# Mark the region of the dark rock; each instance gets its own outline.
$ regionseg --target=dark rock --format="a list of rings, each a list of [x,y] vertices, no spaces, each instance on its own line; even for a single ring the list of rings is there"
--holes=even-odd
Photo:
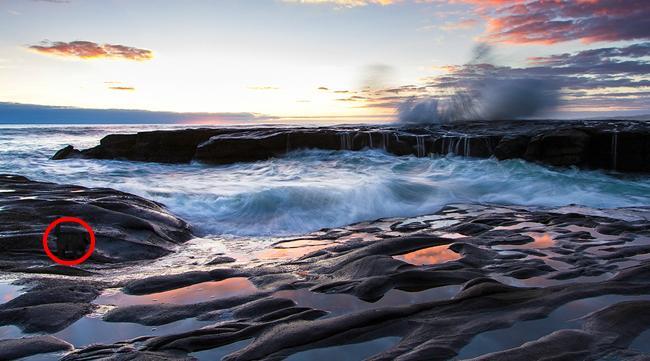
[[[51,159],[54,160],[58,160],[72,158],[76,158],[81,156],[81,152],[77,150],[71,145],[67,145],[67,146],[61,149],[54,154]]]
[[[492,227],[488,225],[480,223],[463,223],[447,228],[445,231],[458,233],[469,236],[474,236],[488,231],[492,229]]]
[[[236,277],[244,274],[240,271],[229,269],[217,269],[209,271],[193,271],[177,274],[153,276],[128,282],[123,288],[124,293],[135,295],[142,295],[161,292],[189,286],[203,282],[223,280],[232,277]]]
[[[581,165],[586,158],[586,152],[589,141],[589,135],[584,131],[572,129],[554,131],[533,137],[528,145],[523,158],[527,160],[533,160],[556,166]]]
[[[404,126],[378,126],[299,128],[259,127],[237,128],[173,130],[110,135],[101,140],[100,145],[80,152],[68,146],[56,153],[55,159],[74,157],[105,159],[121,159],[175,163],[186,163],[194,160],[219,164],[262,160],[283,155],[290,151],[303,149],[346,150],[356,151],[367,148],[377,148],[398,156],[405,155],[426,156],[430,154],[453,154],[483,158],[495,156],[499,159],[521,158],[556,166],[574,166],[610,169],[629,172],[650,172],[650,127],[646,122],[622,121],[615,123],[600,121],[571,121],[529,120],[525,121],[490,121],[462,122],[440,125]]]
[[[42,281],[23,294],[5,303],[0,306],[0,324],[5,325],[15,324],[25,332],[58,332],[94,309],[90,302],[98,296],[100,292],[99,287],[72,281],[59,281],[54,284]]]
[[[29,337],[17,339],[8,339],[0,340],[0,360],[12,360],[39,354],[55,352],[66,351],[73,349],[73,345],[67,342],[52,336],[48,335],[44,336]]]
[[[217,257],[216,257],[207,263],[205,264],[208,265],[216,265],[230,263],[232,263],[238,261],[234,258],[226,256],[219,256]]]
[[[62,330],[85,315],[91,312],[94,308],[91,304],[83,303],[47,303],[32,306],[4,309],[0,309],[0,325],[13,325],[17,326],[26,333],[43,332],[54,333]]]
[[[496,147],[494,154],[499,160],[512,159],[519,158],[523,158],[529,143],[530,139],[528,136],[507,136],[502,138]]]
[[[257,293],[252,295],[237,296],[198,303],[185,305],[169,304],[155,304],[137,305],[121,307],[109,311],[104,317],[104,321],[111,322],[132,322],[152,326],[161,325],[188,318],[194,317],[198,317],[216,310],[226,309],[242,305],[270,295],[267,293]]]
[[[0,188],[13,191],[0,197],[0,206],[3,210],[0,214],[0,225],[4,233],[0,240],[0,257],[10,262],[25,260],[41,260],[51,263],[42,250],[41,237],[48,224],[62,216],[74,216],[82,218],[94,229],[96,240],[96,248],[90,260],[97,262],[120,262],[155,258],[170,253],[176,245],[190,239],[192,235],[187,223],[169,213],[162,205],[131,194],[103,188],[86,188],[78,186],[38,182],[14,175],[0,175]]]

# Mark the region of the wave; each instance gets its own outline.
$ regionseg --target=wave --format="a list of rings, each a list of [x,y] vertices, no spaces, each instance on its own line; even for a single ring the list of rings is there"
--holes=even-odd
[[[274,236],[300,234],[327,227],[337,227],[360,221],[389,217],[413,216],[437,211],[446,204],[457,202],[510,204],[534,206],[560,206],[572,204],[603,208],[645,205],[650,204],[650,183],[648,179],[619,178],[603,172],[572,169],[554,169],[518,160],[477,159],[448,156],[431,158],[397,157],[375,150],[355,152],[299,151],[282,158],[258,162],[216,166],[197,164],[165,164],[103,160],[81,160],[49,161],[48,157],[65,144],[96,144],[98,132],[78,129],[58,132],[55,127],[40,132],[29,130],[7,132],[0,129],[0,139],[8,140],[0,151],[0,172],[21,174],[36,180],[100,187],[109,187],[137,194],[163,203],[172,211],[192,223],[203,235]]]

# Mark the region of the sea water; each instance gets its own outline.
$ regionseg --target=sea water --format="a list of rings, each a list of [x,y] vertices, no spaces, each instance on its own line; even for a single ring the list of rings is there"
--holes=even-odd
[[[445,205],[454,202],[511,204],[533,206],[560,206],[573,204],[602,208],[650,205],[650,179],[610,174],[599,171],[551,168],[518,160],[477,159],[454,156],[424,157],[390,155],[380,150],[350,151],[305,150],[293,152],[284,157],[262,161],[226,165],[184,164],[169,164],[108,160],[89,160],[73,159],[54,161],[49,159],[57,150],[70,143],[80,149],[97,145],[103,136],[113,133],[132,133],[143,130],[172,129],[181,126],[0,126],[0,172],[26,176],[34,180],[97,187],[108,187],[142,196],[165,204],[172,212],[190,222],[202,236],[277,236],[301,234],[327,227],[337,227],[360,221],[388,217],[404,217],[435,212]]]

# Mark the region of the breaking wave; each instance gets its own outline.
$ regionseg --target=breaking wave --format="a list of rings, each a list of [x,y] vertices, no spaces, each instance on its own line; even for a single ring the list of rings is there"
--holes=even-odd
[[[571,169],[557,170],[517,160],[474,159],[451,156],[431,158],[397,157],[375,150],[356,152],[300,151],[283,158],[251,163],[216,166],[197,164],[178,165],[101,160],[69,160],[53,162],[46,159],[65,143],[94,145],[101,134],[81,129],[72,132],[49,128],[7,132],[0,128],[0,137],[8,146],[0,150],[0,172],[21,174],[37,180],[116,188],[162,202],[175,213],[189,221],[204,235],[273,236],[299,234],[327,227],[338,227],[359,221],[396,216],[412,216],[436,211],[447,204],[456,202],[512,204],[538,206],[559,206],[574,204],[604,208],[650,204],[650,179],[616,178],[603,172]]]

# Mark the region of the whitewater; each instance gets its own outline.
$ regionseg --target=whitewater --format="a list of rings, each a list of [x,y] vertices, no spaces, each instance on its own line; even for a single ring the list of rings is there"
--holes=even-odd
[[[61,147],[71,143],[80,148],[93,147],[104,135],[159,129],[174,129],[174,126],[0,126],[0,173],[20,174],[34,180],[94,187],[108,187],[136,194],[165,204],[171,211],[190,222],[202,236],[239,236],[253,237],[297,235],[327,227],[337,227],[360,221],[389,217],[403,217],[431,213],[450,203],[488,203],[551,207],[575,204],[599,208],[650,205],[650,179],[599,171],[571,169],[555,169],[518,160],[477,159],[454,156],[442,156],[418,158],[411,156],[398,157],[376,150],[354,152],[305,150],[292,153],[286,157],[256,162],[217,166],[200,164],[165,164],[108,160],[90,160],[74,159],[55,161],[48,159]]]

